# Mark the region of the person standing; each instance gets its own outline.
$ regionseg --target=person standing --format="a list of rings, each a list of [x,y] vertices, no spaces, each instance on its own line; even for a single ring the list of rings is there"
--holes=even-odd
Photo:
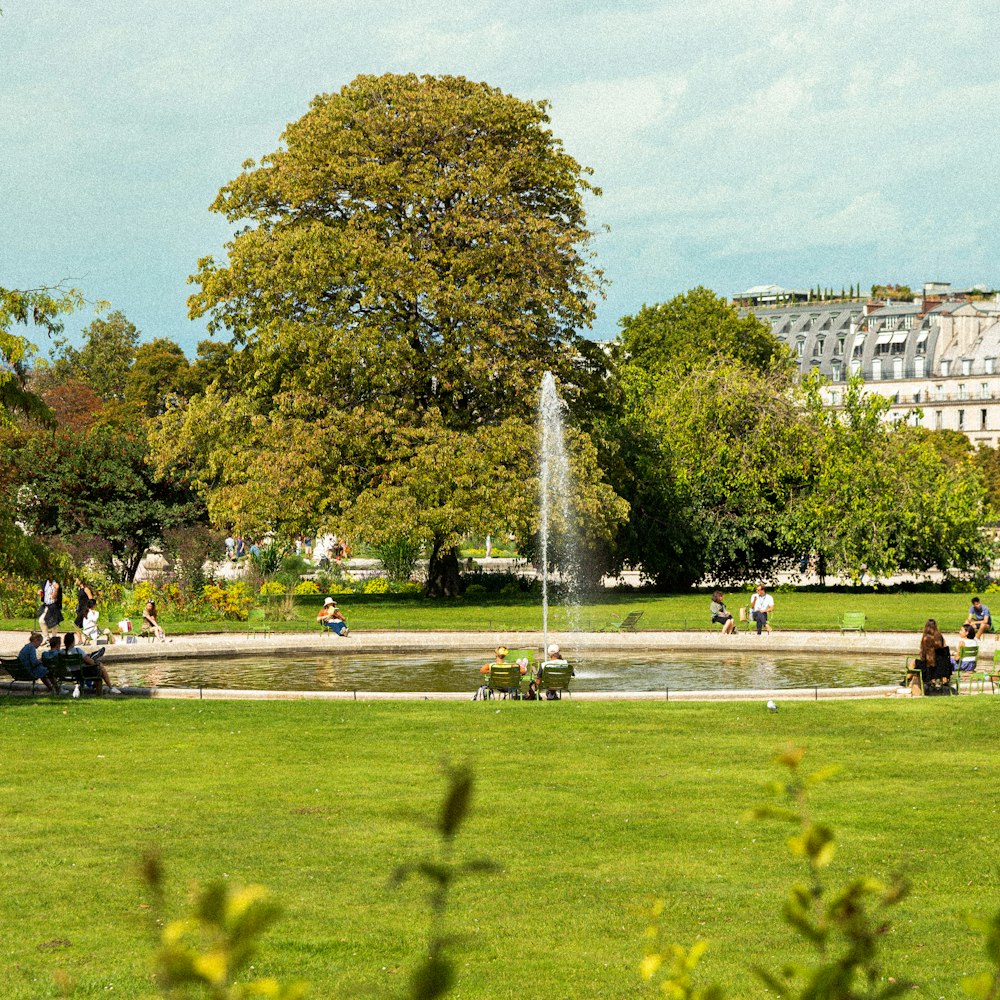
[[[772,630],[768,620],[769,613],[773,612],[774,604],[773,597],[767,593],[764,584],[758,584],[755,594],[752,596],[750,604],[751,610],[751,616],[756,625],[756,634],[760,635],[764,628],[769,634]]]
[[[82,644],[83,638],[84,621],[91,603],[96,597],[88,584],[79,578],[75,578],[74,582],[77,592],[77,604],[75,612],[74,623],[76,627],[77,644]]]
[[[56,630],[63,619],[62,604],[62,590],[60,584],[50,576],[44,582],[37,591],[41,601],[38,619],[39,631],[44,641],[48,640],[50,630]]]

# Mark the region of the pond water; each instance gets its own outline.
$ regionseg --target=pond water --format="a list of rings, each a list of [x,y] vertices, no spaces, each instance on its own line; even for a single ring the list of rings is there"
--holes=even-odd
[[[111,656],[107,665],[113,681],[122,685],[149,687],[192,687],[295,691],[448,692],[475,692],[484,658],[431,653],[418,655],[357,654],[332,656],[272,656],[172,660],[115,665]],[[853,687],[897,683],[901,676],[902,658],[893,656],[861,658],[847,656],[724,652],[716,655],[673,653],[639,653],[625,657],[597,653],[572,659],[576,672],[572,690],[630,692],[737,689],[742,690],[806,687]]]

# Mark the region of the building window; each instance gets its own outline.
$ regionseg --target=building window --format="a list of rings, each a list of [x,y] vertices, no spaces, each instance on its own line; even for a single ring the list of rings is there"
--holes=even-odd
[[[861,368],[862,362],[859,357],[852,359],[850,367],[851,374],[853,375],[857,374],[861,372]]]
[[[837,392],[834,391],[830,393],[830,405],[834,407],[839,406],[839,397]]]
[[[925,359],[923,356],[919,356],[914,359],[914,377],[921,378],[925,377]]]
[[[989,387],[989,383],[983,382],[985,383],[981,383],[980,394],[981,399],[990,399]]]
[[[965,409],[958,409],[958,429],[964,431],[965,427]]]
[[[950,360],[941,360],[941,372],[942,376],[946,376],[950,374],[950,370],[951,364]]]
[[[845,338],[839,337],[836,342],[835,355],[841,356],[844,354],[845,346]]]
[[[876,357],[872,361],[872,380],[882,380],[882,363],[881,359]]]
[[[962,359],[961,364],[961,371],[962,375],[970,375],[972,372],[972,359]]]
[[[983,408],[980,412],[980,430],[985,431],[988,429],[987,422],[987,409]]]
[[[958,386],[958,399],[963,400],[967,398],[966,384],[961,382]]]
[[[796,342],[796,353],[799,358],[802,358],[804,354],[804,348],[805,342],[804,338],[798,338]]]
[[[984,362],[984,374],[994,374],[995,368],[995,359],[991,357],[987,357]]]
[[[935,413],[935,429],[940,430],[943,428],[943,411],[937,410]]]
[[[899,379],[903,378],[903,373],[904,361],[902,357],[895,357],[892,361],[892,377],[895,379]]]
[[[831,367],[832,379],[834,382],[838,382],[841,380],[842,370],[840,363],[834,362]]]

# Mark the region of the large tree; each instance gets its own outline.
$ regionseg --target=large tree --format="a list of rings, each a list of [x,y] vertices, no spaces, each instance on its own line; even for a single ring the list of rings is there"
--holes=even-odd
[[[674,379],[721,357],[736,360],[754,370],[764,372],[774,367],[786,367],[791,359],[789,353],[767,325],[752,315],[741,316],[736,308],[709,289],[699,286],[664,303],[642,307],[638,313],[620,318],[621,335],[616,345],[617,353],[627,362],[651,373],[667,374]]]
[[[485,428],[514,420],[510,435],[525,453],[534,451],[533,410],[543,372],[556,372],[565,395],[577,408],[604,373],[604,356],[580,333],[591,321],[601,276],[591,265],[583,196],[595,192],[582,169],[549,130],[545,102],[526,102],[461,77],[361,76],[338,93],[318,96],[305,116],[285,129],[283,146],[224,187],[212,207],[241,227],[227,247],[226,263],[204,258],[194,279],[200,288],[190,301],[192,316],[208,315],[212,331],[226,329],[241,347],[241,391],[216,397],[217,428],[236,431],[206,442],[194,423],[189,451],[171,430],[183,416],[167,414],[159,441],[175,465],[188,464],[214,494],[265,506],[275,478],[290,487],[282,508],[291,523],[326,509],[326,522],[362,526],[373,535],[384,535],[402,507],[377,502],[399,455],[414,447],[412,469],[433,468],[437,480],[463,475],[464,461],[448,462],[443,455],[467,455]],[[423,518],[424,539],[448,566],[431,570],[443,593],[455,589],[457,566],[453,542],[462,517],[450,525]],[[249,469],[234,469],[225,452],[240,446],[239,432],[252,437],[257,461]],[[297,472],[311,451],[322,450],[319,483],[307,475],[303,492],[296,491]],[[518,491],[532,485],[498,456],[492,473]],[[500,503],[495,511],[495,528],[514,528],[513,505]],[[604,537],[622,509],[612,503],[592,531]],[[254,421],[275,419],[289,432],[277,439]],[[410,476],[414,503],[430,494]],[[601,479],[593,465],[581,490]]]
[[[56,339],[50,363],[41,362],[35,367],[34,378],[41,389],[73,380],[85,381],[105,401],[121,401],[125,399],[126,384],[139,347],[140,332],[121,310],[116,310],[105,316],[97,316],[82,332],[84,343],[79,349],[63,339]]]
[[[738,311],[708,289],[700,287],[620,319],[621,333],[612,350],[616,361],[613,383],[619,393],[612,414],[606,419],[607,465],[613,486],[631,505],[629,521],[618,536],[617,563],[641,567],[646,577],[665,589],[687,586],[705,576],[725,580],[769,573],[782,554],[778,516],[797,476],[798,412],[789,355],[767,325]]]
[[[176,479],[156,476],[150,466],[147,438],[141,422],[121,427],[99,421],[82,430],[62,426],[53,432],[43,430],[26,433],[18,453],[21,472],[15,507],[20,521],[36,536],[55,536],[68,546],[81,539],[98,539],[109,573],[131,582],[149,545],[162,538],[166,529],[197,522],[204,515],[204,505],[187,484]]]
[[[890,400],[877,393],[865,393],[861,376],[852,377],[844,393],[842,408],[836,411],[824,403],[819,375],[807,376],[803,388],[810,435],[806,484],[788,508],[785,521],[789,547],[818,552],[828,570],[857,581],[866,575],[879,579],[901,572],[969,570],[987,567],[994,547],[982,530],[987,518],[987,496],[981,474],[968,451],[954,437],[940,436],[889,416]]]

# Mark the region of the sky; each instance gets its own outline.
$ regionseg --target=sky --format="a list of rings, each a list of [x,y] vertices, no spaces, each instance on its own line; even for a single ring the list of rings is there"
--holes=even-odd
[[[201,256],[222,256],[230,227],[207,209],[220,187],[239,173],[243,162],[277,149],[284,126],[304,115],[314,94],[334,92],[361,73],[406,72],[465,75],[525,99],[549,101],[553,132],[579,162],[591,167],[604,194],[587,205],[598,263],[609,282],[591,336],[614,337],[619,318],[702,284],[728,296],[760,283],[799,288],[935,281],[1000,288],[1000,61],[996,57],[1000,7],[994,0],[882,2],[531,0],[517,1],[198,0],[0,0],[0,287],[27,288],[64,283],[124,311],[147,339],[166,335],[192,353],[206,327],[186,318],[187,279]],[[67,323],[72,337],[94,316],[90,306]]]

